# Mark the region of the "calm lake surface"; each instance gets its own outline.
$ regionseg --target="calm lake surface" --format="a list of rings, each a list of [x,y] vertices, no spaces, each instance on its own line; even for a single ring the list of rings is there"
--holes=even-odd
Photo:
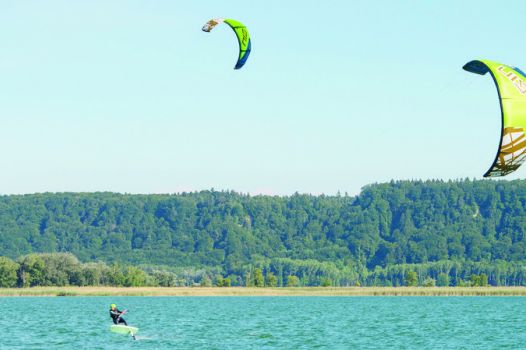
[[[34,298],[16,297],[12,298],[0,298],[0,348],[5,349],[205,349],[526,349],[526,299],[519,297],[115,297],[72,297]],[[110,320],[108,310],[111,302],[117,303],[118,308],[130,310],[124,319],[140,329],[136,342],[128,336],[109,332]]]

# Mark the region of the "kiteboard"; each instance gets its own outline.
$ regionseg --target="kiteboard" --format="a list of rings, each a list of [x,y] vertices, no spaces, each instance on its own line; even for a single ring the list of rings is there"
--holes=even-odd
[[[133,336],[138,332],[138,328],[136,327],[121,325],[111,325],[110,327],[110,331],[116,333],[120,334],[124,334]]]

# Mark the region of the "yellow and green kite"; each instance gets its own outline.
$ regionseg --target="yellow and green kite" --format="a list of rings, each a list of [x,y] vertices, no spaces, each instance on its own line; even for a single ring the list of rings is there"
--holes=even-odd
[[[247,29],[242,23],[232,19],[215,18],[208,21],[202,28],[202,31],[209,32],[213,29],[219,24],[224,22],[232,28],[236,35],[238,40],[239,46],[239,55],[238,60],[234,69],[239,69],[243,67],[247,60],[250,54],[251,50],[251,42],[249,34]]]
[[[501,109],[502,123],[501,139],[499,145],[497,155],[491,167],[484,175],[484,177],[498,177],[507,175],[515,171],[526,159],[526,137],[525,133],[526,125],[526,74],[519,69],[495,62],[486,60],[474,60],[464,65],[463,69],[469,72],[483,75],[489,72],[494,80],[498,91]]]

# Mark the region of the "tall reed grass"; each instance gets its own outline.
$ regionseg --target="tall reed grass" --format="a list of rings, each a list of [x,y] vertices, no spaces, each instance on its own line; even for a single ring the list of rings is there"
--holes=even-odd
[[[227,288],[205,287],[176,287],[172,288],[154,287],[132,287],[128,288],[122,287],[36,287],[32,288],[0,288],[0,296],[6,297],[13,296],[526,296],[526,287],[393,287],[309,287],[287,288],[256,288],[234,287]]]

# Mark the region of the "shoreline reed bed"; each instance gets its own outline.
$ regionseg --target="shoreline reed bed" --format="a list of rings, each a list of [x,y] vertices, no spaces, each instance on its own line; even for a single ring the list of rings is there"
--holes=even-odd
[[[93,286],[89,287],[43,287],[21,288],[0,288],[0,297],[33,296],[51,297],[50,296],[185,296],[318,296],[526,296],[526,287],[311,287],[277,288],[233,287],[224,288],[216,287],[118,287]]]

